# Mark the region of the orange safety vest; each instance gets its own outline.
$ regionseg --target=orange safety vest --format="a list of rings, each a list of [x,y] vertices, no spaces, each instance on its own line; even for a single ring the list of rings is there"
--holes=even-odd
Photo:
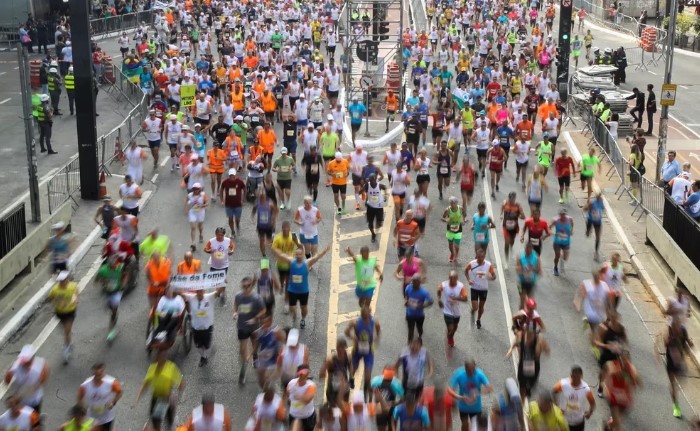
[[[396,95],[390,95],[392,96],[387,95],[386,98],[387,110],[390,111],[396,111],[398,108],[398,99]]]
[[[249,40],[246,42],[246,46],[245,48],[247,52],[255,51],[256,45],[254,41],[253,40]]]
[[[263,153],[263,148],[259,145],[254,145],[250,147],[249,146],[250,160],[254,161],[257,157]]]
[[[231,98],[232,104],[234,108],[234,110],[239,111],[245,110],[244,109],[244,93],[242,92],[237,93],[233,92],[232,91]]]
[[[177,273],[186,275],[198,273],[201,271],[201,261],[197,259],[193,259],[191,265],[187,265],[187,262],[183,260],[178,264],[177,269]]]
[[[243,155],[242,150],[241,139],[237,136],[228,136],[224,142],[224,147],[226,154],[230,154],[234,150],[238,151],[238,155]]]
[[[262,80],[257,80],[253,83],[252,87],[253,91],[254,91],[259,94],[262,95],[262,94],[266,87],[265,82]]]
[[[277,140],[275,133],[271,128],[268,133],[264,129],[259,131],[257,137],[258,137],[258,141],[265,153],[273,153],[275,145]]]
[[[265,112],[268,113],[272,113],[276,110],[277,106],[276,98],[270,93],[267,94],[267,97],[263,92],[261,96],[262,107]]]
[[[224,168],[223,163],[227,159],[226,152],[220,149],[213,148],[207,151],[207,158],[210,172],[215,173],[223,173]]]
[[[171,271],[171,260],[165,257],[161,257],[159,262],[154,262],[152,258],[147,264],[146,268],[150,276],[151,283],[156,284],[167,282],[169,280]]]

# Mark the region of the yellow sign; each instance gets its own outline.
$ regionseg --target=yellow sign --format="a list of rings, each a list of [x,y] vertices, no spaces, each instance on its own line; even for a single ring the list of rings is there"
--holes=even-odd
[[[660,104],[662,106],[674,106],[675,102],[677,88],[677,84],[663,84],[661,93]]]
[[[180,87],[181,99],[181,107],[189,107],[194,106],[195,102],[196,92],[196,85],[185,85]]]

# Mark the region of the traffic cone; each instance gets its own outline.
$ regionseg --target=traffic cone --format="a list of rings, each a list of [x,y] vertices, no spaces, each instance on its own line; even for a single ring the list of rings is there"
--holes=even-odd
[[[106,181],[106,177],[104,171],[100,173],[99,182],[99,198],[102,198],[107,195]]]

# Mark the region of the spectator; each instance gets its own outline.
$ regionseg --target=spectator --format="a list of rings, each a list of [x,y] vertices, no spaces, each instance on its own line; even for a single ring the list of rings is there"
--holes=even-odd
[[[637,127],[640,128],[642,127],[642,120],[645,109],[645,93],[640,91],[636,86],[633,90],[633,94],[627,97],[626,96],[626,100],[635,100],[635,106],[629,112],[633,119],[633,123],[635,120],[637,123]]]
[[[38,53],[42,54],[42,46],[44,54],[48,54],[48,28],[46,24],[43,20],[39,20],[37,26],[37,41]]]
[[[644,130],[641,128],[636,129],[632,138],[628,137],[626,139],[630,146],[637,145],[641,153],[644,154],[644,149],[646,144],[646,140],[644,136]]]
[[[639,24],[638,25],[638,37],[641,37],[643,30],[646,26],[648,17],[647,11],[645,8],[641,13],[638,19]]]
[[[681,168],[679,164],[676,160],[676,152],[672,150],[667,153],[668,160],[663,163],[661,170],[661,175],[664,189],[669,194],[671,190],[669,184],[672,179],[678,176],[681,172]]]
[[[19,35],[20,41],[25,48],[26,48],[28,53],[33,53],[32,41],[30,36],[29,33],[29,29],[27,25],[26,24],[19,27]]]
[[[691,177],[689,172],[683,171],[677,177],[672,179],[669,183],[669,186],[671,190],[671,198],[679,205],[683,203],[687,196],[689,196],[691,187],[691,183],[690,179]]]
[[[645,158],[644,154],[636,144],[631,144],[631,153],[629,159],[630,170],[629,177],[630,177],[632,201],[630,201],[630,205],[636,206],[638,202],[638,195],[639,185],[641,178],[645,173],[645,169],[643,163]]]
[[[700,180],[696,180],[696,181],[692,183],[692,193],[687,198],[683,200],[682,206],[688,213],[691,217],[697,221],[700,221]]]
[[[648,94],[646,106],[648,125],[646,135],[651,136],[653,131],[653,117],[657,110],[656,103],[656,97],[653,91],[654,86],[652,84],[648,84],[647,88]]]

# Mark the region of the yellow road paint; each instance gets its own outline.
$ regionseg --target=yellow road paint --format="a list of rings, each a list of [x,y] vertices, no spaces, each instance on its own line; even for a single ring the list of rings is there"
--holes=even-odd
[[[364,237],[371,236],[371,232],[367,229],[363,231],[354,232],[346,234],[341,234],[339,238],[339,241],[343,241],[360,238]]]

